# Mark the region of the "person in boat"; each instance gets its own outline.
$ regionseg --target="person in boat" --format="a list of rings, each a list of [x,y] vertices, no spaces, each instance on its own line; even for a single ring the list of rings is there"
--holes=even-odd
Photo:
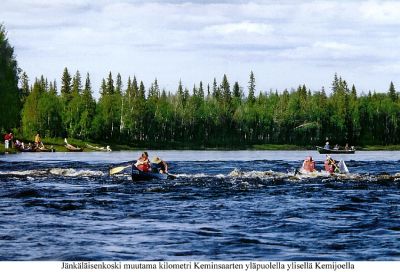
[[[349,152],[350,148],[348,144],[347,142],[344,148],[347,152],[348,150]]]
[[[22,142],[17,139],[14,144],[15,148],[20,149],[22,145]]]
[[[325,171],[331,174],[335,172],[337,168],[337,165],[335,160],[333,159],[328,155],[327,154],[324,164]]]
[[[335,150],[339,150],[340,148],[338,144],[337,143],[333,149]]]
[[[329,151],[330,147],[329,142],[327,141],[324,147],[324,149],[328,149]]]
[[[304,160],[302,167],[302,170],[306,172],[310,172],[309,173],[316,171],[315,166],[315,161],[311,158],[313,157],[309,156]]]
[[[143,152],[141,156],[137,161],[135,164],[136,168],[140,170],[140,171],[147,172],[151,171],[151,165],[149,159],[148,154],[147,152]]]
[[[25,148],[24,149],[25,151],[29,151],[33,150],[32,144],[29,142],[28,146]]]
[[[162,174],[164,174],[168,173],[168,166],[166,162],[162,160],[158,157],[154,157],[152,161],[152,162],[154,166],[153,170],[154,170]]]
[[[37,133],[35,137],[35,147],[40,149],[45,147],[44,146],[43,144],[39,133]]]

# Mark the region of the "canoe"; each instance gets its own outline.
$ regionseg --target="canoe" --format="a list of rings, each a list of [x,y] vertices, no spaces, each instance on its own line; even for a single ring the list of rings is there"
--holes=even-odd
[[[23,149],[24,148],[19,148],[17,149],[21,152],[35,152],[35,150],[31,148],[27,148]]]
[[[69,151],[74,152],[79,152],[83,151],[83,149],[78,147],[73,146],[69,144],[67,144],[66,146],[65,144],[65,148]]]
[[[94,146],[87,144],[85,145],[90,149],[98,151],[106,152],[110,152],[112,151],[110,147],[109,146],[105,147],[100,147]]]
[[[47,147],[39,148],[34,149],[35,152],[55,152],[55,150],[52,145],[51,148],[45,148]]]
[[[320,154],[354,154],[356,150],[355,149],[349,150],[342,150],[330,149],[326,149],[322,147],[316,146],[317,150]]]
[[[64,140],[65,144],[66,145],[64,145],[67,150],[73,152],[79,152],[83,151],[83,148],[76,147],[68,143],[66,137]]]
[[[164,180],[169,180],[177,178],[173,175],[169,174],[163,174],[155,172],[144,172],[138,169],[137,169],[135,165],[132,165],[132,173],[131,173],[133,182],[134,181],[146,181],[155,179]]]

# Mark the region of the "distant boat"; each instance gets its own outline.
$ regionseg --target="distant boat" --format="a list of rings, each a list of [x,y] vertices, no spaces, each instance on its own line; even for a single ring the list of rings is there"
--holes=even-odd
[[[347,150],[341,149],[343,150],[335,149],[328,149],[318,146],[316,146],[317,150],[320,154],[354,154],[356,150],[354,149]]]
[[[39,147],[33,150],[36,152],[55,152],[55,150],[52,145],[50,148],[47,148],[43,146],[44,147]]]
[[[65,148],[69,151],[75,152],[79,152],[83,151],[83,149],[78,147],[76,147],[68,143],[66,137],[64,141],[65,143]]]
[[[104,147],[100,147],[94,146],[87,144],[85,145],[90,149],[98,151],[109,152],[111,152],[112,151],[110,147],[111,146]]]

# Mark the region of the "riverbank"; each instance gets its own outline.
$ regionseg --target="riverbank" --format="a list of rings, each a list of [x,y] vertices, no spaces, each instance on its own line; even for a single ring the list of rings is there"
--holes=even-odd
[[[158,143],[153,144],[143,143],[136,143],[136,145],[112,144],[114,143],[108,144],[104,142],[100,142],[84,141],[77,139],[68,138],[68,143],[77,147],[83,148],[83,152],[90,152],[97,151],[86,147],[89,145],[99,147],[105,147],[109,144],[113,151],[146,150],[152,149],[155,150],[256,150],[286,151],[305,150],[315,150],[315,146],[302,146],[286,144],[258,144],[254,145],[232,146],[233,147],[225,146],[208,146],[193,144],[188,145],[183,143],[160,144]],[[67,152],[63,138],[43,138],[43,142],[46,147],[54,149],[57,152]],[[385,146],[381,145],[367,145],[365,146],[360,146],[356,147],[356,150],[361,151],[396,151],[400,150],[400,145],[389,145]],[[0,154],[14,154],[19,152],[14,149],[5,150],[4,145],[0,144]],[[29,141],[21,139],[25,142],[29,142]]]
[[[385,146],[381,145],[365,145],[367,146],[363,146],[360,150],[367,151],[399,151],[400,149],[400,145],[389,145]]]

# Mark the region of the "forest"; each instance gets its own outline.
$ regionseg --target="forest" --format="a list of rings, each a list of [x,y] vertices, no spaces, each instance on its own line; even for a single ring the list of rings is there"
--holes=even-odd
[[[189,88],[177,80],[176,90],[168,90],[161,88],[156,78],[148,87],[134,75],[123,80],[120,74],[113,75],[111,71],[103,79],[100,86],[92,86],[89,72],[82,76],[80,71],[71,72],[65,68],[59,81],[50,81],[43,75],[31,81],[23,70],[19,68],[12,47],[8,42],[4,26],[0,26],[0,131],[3,133],[12,128],[16,134],[29,139],[38,132],[44,137],[66,137],[105,143],[117,143],[140,147],[169,148],[241,148],[266,144],[291,144],[301,146],[323,145],[326,140],[343,145],[347,143],[354,146],[400,144],[400,101],[393,82],[388,83],[388,90],[383,92],[369,91],[360,93],[354,85],[350,85],[336,73],[328,89],[311,90],[305,85],[300,85],[296,88],[280,90],[262,90],[257,88],[255,74],[250,70],[247,86],[242,86],[236,81],[230,81],[225,74],[219,81],[215,78],[209,83],[198,82]],[[101,94],[98,99],[93,98],[94,88]]]

